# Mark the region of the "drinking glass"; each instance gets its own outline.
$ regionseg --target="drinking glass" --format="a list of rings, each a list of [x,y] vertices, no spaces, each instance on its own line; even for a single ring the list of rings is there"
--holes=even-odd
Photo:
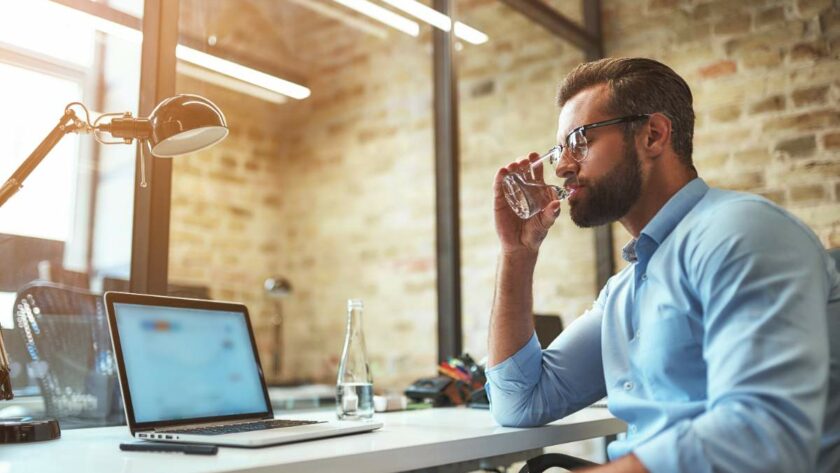
[[[545,183],[543,177],[537,178],[536,171],[547,162],[550,166],[544,166],[543,171],[554,174],[554,168],[561,158],[561,148],[557,146],[540,156],[536,161],[531,162],[528,169],[524,171],[510,173],[503,178],[502,186],[504,197],[516,215],[523,219],[529,219],[544,209],[554,200],[564,200],[568,195],[568,191],[560,186]]]

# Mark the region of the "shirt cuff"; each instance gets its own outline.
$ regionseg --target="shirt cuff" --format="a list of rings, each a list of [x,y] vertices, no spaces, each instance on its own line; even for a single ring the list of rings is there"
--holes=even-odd
[[[535,332],[527,343],[513,355],[500,363],[486,370],[487,383],[502,391],[518,390],[525,386],[536,384],[539,380],[540,375],[542,350]]]

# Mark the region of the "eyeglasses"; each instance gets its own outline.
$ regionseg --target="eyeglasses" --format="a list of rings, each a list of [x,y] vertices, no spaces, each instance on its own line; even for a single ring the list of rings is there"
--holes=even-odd
[[[548,162],[556,168],[559,164],[564,151],[568,149],[570,155],[576,162],[581,163],[588,157],[588,153],[589,147],[586,136],[586,131],[596,128],[623,123],[631,122],[649,118],[651,114],[636,114],[580,126],[572,130],[566,137],[565,144],[561,144],[554,147],[540,157],[536,162],[540,162],[548,157]]]

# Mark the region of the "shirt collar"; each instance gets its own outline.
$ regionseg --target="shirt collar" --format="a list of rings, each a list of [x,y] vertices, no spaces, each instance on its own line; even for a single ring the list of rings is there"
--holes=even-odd
[[[689,182],[668,200],[664,205],[640,232],[640,236],[645,235],[654,241],[657,246],[664,241],[678,224],[708,191],[709,187],[702,179],[698,177]],[[622,249],[622,258],[629,262],[633,263],[637,261],[637,255],[636,246],[639,239],[633,239]]]

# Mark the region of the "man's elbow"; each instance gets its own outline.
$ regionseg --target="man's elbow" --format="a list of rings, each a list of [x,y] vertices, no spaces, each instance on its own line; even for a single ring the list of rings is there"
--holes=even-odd
[[[510,406],[500,405],[491,401],[490,406],[491,415],[500,426],[507,427],[513,427],[522,428],[539,426],[545,424],[547,420],[541,419],[542,416],[537,415],[533,410],[527,407],[522,407],[514,408]]]

